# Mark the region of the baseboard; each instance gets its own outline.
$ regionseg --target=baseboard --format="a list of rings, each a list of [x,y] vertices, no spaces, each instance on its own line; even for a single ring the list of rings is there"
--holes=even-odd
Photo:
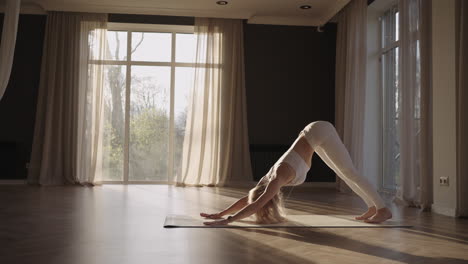
[[[433,204],[431,208],[432,212],[436,213],[437,214],[454,217],[456,216],[456,208],[450,208]]]
[[[459,207],[457,214],[458,217],[468,217],[468,208],[460,209]]]
[[[27,181],[25,180],[0,180],[0,185],[26,185],[27,183]]]

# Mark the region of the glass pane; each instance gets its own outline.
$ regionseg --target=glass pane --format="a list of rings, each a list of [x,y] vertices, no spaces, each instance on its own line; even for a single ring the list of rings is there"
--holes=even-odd
[[[399,70],[399,48],[395,48],[383,54],[382,59],[383,72],[382,73],[383,79],[384,111],[383,122],[384,122],[383,145],[383,160],[384,170],[382,182],[384,189],[395,189],[396,185],[399,181],[400,165],[400,142],[399,138],[401,102],[401,95],[399,83],[399,78],[398,74]]]
[[[399,14],[396,6],[385,13],[382,17],[382,48],[388,47],[388,46],[392,44],[399,39]]]
[[[174,115],[175,119],[174,150],[174,172],[173,172],[177,180],[181,174],[182,156],[183,144],[185,133],[185,129],[187,114],[187,109],[190,89],[193,84],[194,68],[184,67],[177,67],[175,74],[175,82]]]
[[[394,38],[397,42],[399,39],[399,12],[396,12],[395,17],[395,34]]]
[[[416,39],[416,42],[411,45],[412,50],[413,48],[415,49],[416,59],[415,65],[416,69],[415,87],[415,103],[414,101],[415,109],[414,116],[415,120],[419,120],[421,116],[421,68],[420,47],[420,41]]]
[[[195,44],[196,39],[194,34],[183,34],[179,33],[177,34],[176,35],[176,62],[185,62],[189,63],[194,62],[195,56],[195,48],[196,42]]]
[[[103,172],[102,179],[105,181],[123,181],[123,163],[125,124],[125,102],[126,66],[118,65],[109,65],[104,67],[105,73],[104,98],[104,121],[103,144]]]
[[[167,62],[171,62],[171,33],[159,33],[137,32],[132,32],[132,53],[131,57],[132,61],[148,61]]]
[[[129,180],[134,181],[168,181],[168,149],[169,127],[170,85],[170,67],[150,66],[132,66],[131,92],[130,101],[130,123],[129,166]]]
[[[104,57],[108,60],[126,60],[127,50],[127,32],[123,31],[108,31],[107,33],[108,51]]]

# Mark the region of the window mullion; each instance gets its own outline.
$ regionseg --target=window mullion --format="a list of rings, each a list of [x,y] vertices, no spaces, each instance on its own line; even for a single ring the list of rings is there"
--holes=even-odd
[[[126,82],[125,89],[126,93],[125,106],[125,133],[124,162],[124,184],[127,184],[129,180],[129,150],[130,138],[129,140],[130,134],[130,106],[131,72],[131,50],[132,36],[131,31],[127,31],[127,50],[126,73]]]
[[[397,110],[398,98],[402,95],[398,94],[399,90],[397,79],[401,77],[400,70],[399,61],[401,57],[399,53],[400,37],[396,35],[399,31],[397,18],[398,8],[394,7],[388,10],[381,18],[380,23],[380,66],[381,80],[380,78],[381,92],[381,112],[382,122],[381,145],[382,151],[381,155],[382,161],[382,172],[380,188],[385,191],[393,192],[395,187],[395,181],[397,176],[398,168],[396,157],[398,153],[397,146],[398,121]]]
[[[400,42],[398,41],[396,41],[389,44],[389,45],[381,50],[382,55],[383,54],[389,51],[398,47],[399,47]]]
[[[177,62],[179,63],[171,62],[162,62],[140,61],[133,61],[130,63],[134,66],[165,66],[172,67],[170,66],[181,67],[194,67],[197,65],[194,63],[189,63]],[[127,65],[129,61],[125,61],[103,60],[90,60],[89,64],[93,64],[114,65]],[[219,67],[219,65],[215,64],[203,64],[207,67]]]
[[[175,89],[175,61],[176,37],[176,33],[172,33],[172,37],[171,60],[171,68],[170,91],[170,113],[169,136],[169,146],[168,173],[168,182],[172,182],[174,177],[173,178],[174,166],[174,137],[175,139],[174,130],[175,132],[174,123],[174,111]]]

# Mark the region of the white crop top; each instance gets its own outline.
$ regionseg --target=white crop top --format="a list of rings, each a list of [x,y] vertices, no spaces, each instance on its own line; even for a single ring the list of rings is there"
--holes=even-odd
[[[259,182],[260,184],[266,181],[271,181],[274,175],[273,173],[276,168],[280,163],[284,162],[290,165],[295,172],[295,178],[285,186],[294,186],[302,184],[306,180],[307,173],[310,169],[307,164],[303,159],[297,152],[292,149],[290,149],[283,154],[273,166],[270,170]]]
[[[295,177],[291,182],[286,185],[290,186],[293,186],[302,184],[305,180],[308,172],[310,168],[309,168],[307,164],[299,154],[295,151],[291,149],[284,153],[282,157],[275,163],[279,165],[282,162],[288,163],[293,169],[295,172]]]

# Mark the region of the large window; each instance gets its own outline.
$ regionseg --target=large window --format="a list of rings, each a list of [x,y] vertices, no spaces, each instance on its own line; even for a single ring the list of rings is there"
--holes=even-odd
[[[382,118],[383,122],[382,139],[383,158],[382,188],[386,190],[394,190],[399,181],[400,163],[400,142],[399,137],[401,102],[401,92],[399,82],[399,72],[400,68],[399,61],[400,50],[399,45],[399,14],[397,6],[388,10],[381,18],[381,65],[383,110],[383,114]]]
[[[103,151],[102,178],[104,182],[116,182],[127,183],[138,182],[167,183],[172,176],[180,172],[182,150],[187,110],[187,105],[189,88],[192,84],[194,60],[195,40],[192,27],[111,23],[107,34],[108,50],[104,61],[95,61],[91,62],[105,64]]]

